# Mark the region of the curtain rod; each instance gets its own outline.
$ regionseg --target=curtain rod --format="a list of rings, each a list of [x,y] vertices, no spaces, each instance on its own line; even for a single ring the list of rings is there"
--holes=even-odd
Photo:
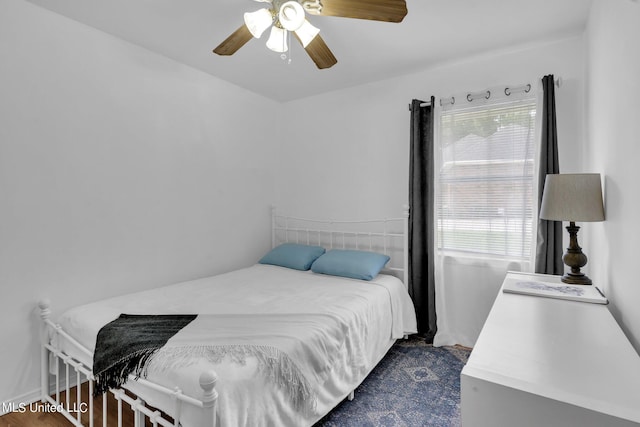
[[[505,95],[510,96],[514,92],[522,91],[528,93],[531,89],[531,84],[527,84],[516,87],[505,87],[504,91]],[[467,99],[470,103],[475,99],[484,98],[488,99],[490,96],[490,91],[482,91],[474,94],[470,93],[467,94]],[[563,77],[559,76],[554,79],[554,83],[557,88],[561,87],[563,82],[562,78]],[[454,104],[456,98],[452,97],[445,100],[444,104]],[[431,106],[431,102],[424,102],[420,104],[421,109],[423,107]],[[441,107],[443,104],[443,99],[441,98],[439,102]],[[411,111],[411,104],[408,104],[409,111]]]
[[[421,108],[424,107],[431,106],[431,102],[424,102],[419,105]],[[412,107],[411,103],[409,103],[408,106],[409,111],[411,111]]]

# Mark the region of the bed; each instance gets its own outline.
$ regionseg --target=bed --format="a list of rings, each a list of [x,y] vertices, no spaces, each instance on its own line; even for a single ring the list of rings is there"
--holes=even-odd
[[[134,411],[136,425],[199,427],[210,426],[312,426],[345,398],[353,398],[354,391],[384,356],[396,340],[416,331],[415,313],[405,285],[407,270],[407,217],[369,221],[321,221],[285,216],[272,211],[272,250],[255,265],[228,273],[121,296],[73,308],[53,322],[48,302],[39,303],[43,320],[42,353],[42,401],[56,406],[73,425],[83,426],[80,411],[65,411],[70,405],[70,386],[88,383],[89,395],[102,383],[93,370],[97,336],[126,313],[129,318],[194,314],[144,365],[121,386],[110,389],[117,403],[119,418],[124,404]],[[383,271],[362,276],[337,271],[331,257],[355,256],[356,270],[366,263],[357,257],[363,254],[384,255]],[[323,252],[311,261],[295,259],[293,266],[286,263],[308,250],[317,251]],[[84,405],[88,414],[86,425],[94,426],[94,399],[90,397]],[[103,408],[101,425],[106,425],[107,415]],[[277,256],[287,250],[285,261]],[[106,406],[106,398],[103,394],[101,406]]]

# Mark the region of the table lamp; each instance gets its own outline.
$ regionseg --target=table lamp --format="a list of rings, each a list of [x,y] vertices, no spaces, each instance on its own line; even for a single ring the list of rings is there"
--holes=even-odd
[[[571,284],[592,285],[592,280],[579,270],[587,264],[587,257],[583,252],[577,241],[577,233],[580,228],[574,222],[595,222],[604,220],[604,212],[600,174],[594,173],[587,173],[583,174],[548,174],[546,177],[540,213],[540,219],[560,221],[570,221],[566,228],[569,233],[570,239],[569,246],[563,256],[563,261],[571,270],[562,276],[562,282]]]

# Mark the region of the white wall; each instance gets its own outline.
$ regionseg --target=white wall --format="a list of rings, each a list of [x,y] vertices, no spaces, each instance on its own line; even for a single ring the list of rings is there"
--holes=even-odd
[[[282,159],[278,177],[279,203],[296,212],[317,212],[353,216],[370,213],[374,215],[399,215],[402,204],[407,203],[409,140],[409,104],[412,98],[428,99],[430,95],[446,96],[463,91],[481,90],[493,86],[525,83],[551,73],[563,78],[564,84],[556,95],[559,120],[560,157],[566,170],[579,168],[581,150],[576,149],[583,141],[583,63],[584,45],[582,36],[548,44],[516,48],[511,51],[480,55],[464,61],[446,64],[417,73],[286,103],[282,110]]]
[[[640,352],[640,288],[637,271],[637,245],[640,228],[638,217],[640,210],[640,193],[638,186],[640,175],[638,164],[640,152],[640,4],[626,0],[594,0],[588,27],[588,126],[587,169],[604,175],[605,207],[606,222],[587,225],[593,234],[588,246],[583,245],[589,257],[592,278],[603,286],[611,303],[610,308],[637,351]]]
[[[409,117],[408,104],[412,98],[427,100],[432,95],[445,97],[465,91],[475,91],[506,84],[513,85],[536,81],[547,74],[563,77],[563,85],[556,93],[561,170],[567,172],[580,170],[584,128],[584,41],[582,36],[544,44],[518,47],[511,50],[479,55],[460,62],[444,64],[421,72],[288,103],[282,108],[282,158],[277,184],[279,204],[287,211],[308,215],[329,215],[338,218],[399,216],[408,198]],[[495,270],[482,262],[464,266],[456,265],[451,268],[452,278],[465,287],[462,298],[449,298],[453,308],[448,315],[452,343],[473,345],[500,286],[507,266]],[[479,277],[478,267],[482,267],[482,278]],[[465,325],[458,323],[464,317]]]
[[[217,79],[20,0],[0,1],[0,341],[0,401],[24,397],[37,389],[39,378],[36,301],[48,295],[56,313],[75,304],[125,292],[207,275],[254,263],[270,244],[269,205],[274,199],[273,141],[262,133],[277,119],[273,110],[279,105]]]

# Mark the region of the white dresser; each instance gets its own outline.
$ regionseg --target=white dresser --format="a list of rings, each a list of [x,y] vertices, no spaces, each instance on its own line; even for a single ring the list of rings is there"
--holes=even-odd
[[[599,427],[640,426],[640,358],[605,305],[505,293],[500,291],[468,361],[461,374],[462,427]],[[538,280],[548,282],[561,283],[558,276],[539,275],[509,272],[504,281]]]

